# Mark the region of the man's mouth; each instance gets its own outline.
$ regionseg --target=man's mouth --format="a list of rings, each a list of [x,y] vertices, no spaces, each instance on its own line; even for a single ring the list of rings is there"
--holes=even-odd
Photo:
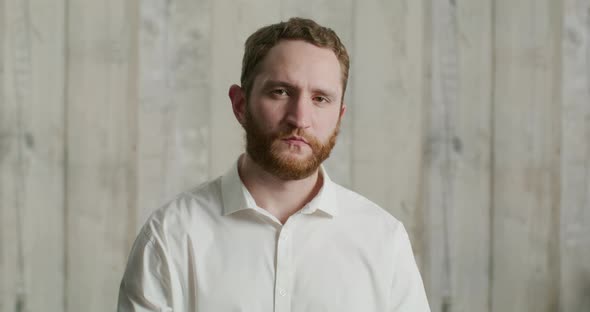
[[[305,144],[308,145],[310,144],[302,137],[296,136],[289,136],[289,137],[282,139],[284,141],[290,144],[301,145]]]

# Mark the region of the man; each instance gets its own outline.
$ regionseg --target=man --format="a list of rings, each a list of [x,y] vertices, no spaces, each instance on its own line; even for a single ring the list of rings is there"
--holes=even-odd
[[[429,311],[422,281],[415,263],[407,234],[402,224],[382,209],[363,197],[332,182],[321,165],[335,145],[341,119],[347,110],[343,100],[348,77],[349,59],[345,48],[334,32],[307,19],[293,18],[288,21],[259,29],[246,40],[240,85],[231,85],[229,95],[235,116],[246,132],[246,151],[225,175],[182,194],[152,215],[142,229],[132,249],[120,290],[118,311],[284,311],[303,312],[333,311],[378,312],[391,311],[418,312]]]

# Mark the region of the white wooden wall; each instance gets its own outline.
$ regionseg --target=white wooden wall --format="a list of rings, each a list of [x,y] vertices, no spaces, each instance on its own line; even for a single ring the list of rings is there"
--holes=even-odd
[[[293,16],[311,17],[338,31],[353,58],[347,98],[349,109],[336,150],[327,165],[332,178],[376,201],[407,225],[433,312],[469,311],[488,312],[590,311],[590,0],[170,0],[0,0],[0,312],[49,311],[114,311],[120,278],[136,231],[151,212],[180,191],[223,173],[243,148],[242,132],[233,117],[226,92],[230,84],[238,82],[244,39],[257,28]]]

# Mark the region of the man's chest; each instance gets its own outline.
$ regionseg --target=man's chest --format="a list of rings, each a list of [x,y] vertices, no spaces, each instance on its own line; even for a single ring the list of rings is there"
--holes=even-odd
[[[343,235],[339,233],[303,233],[293,230],[286,230],[272,234],[262,231],[258,233],[217,233],[215,242],[200,245],[197,239],[191,251],[186,252],[187,258],[182,281],[188,285],[182,289],[193,289],[184,296],[193,296],[199,311],[358,311],[384,311],[389,301],[389,292],[391,281],[390,255],[387,250],[369,242],[358,241],[352,236]]]

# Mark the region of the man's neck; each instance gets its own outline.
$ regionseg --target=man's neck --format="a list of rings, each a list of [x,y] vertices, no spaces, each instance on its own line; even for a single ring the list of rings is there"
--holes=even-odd
[[[323,183],[323,180],[318,170],[310,176],[300,180],[283,180],[266,171],[253,161],[247,154],[243,154],[240,158],[238,164],[238,171],[241,179],[244,184],[253,197],[258,206],[268,211],[284,224],[290,216],[302,208],[317,195]]]

